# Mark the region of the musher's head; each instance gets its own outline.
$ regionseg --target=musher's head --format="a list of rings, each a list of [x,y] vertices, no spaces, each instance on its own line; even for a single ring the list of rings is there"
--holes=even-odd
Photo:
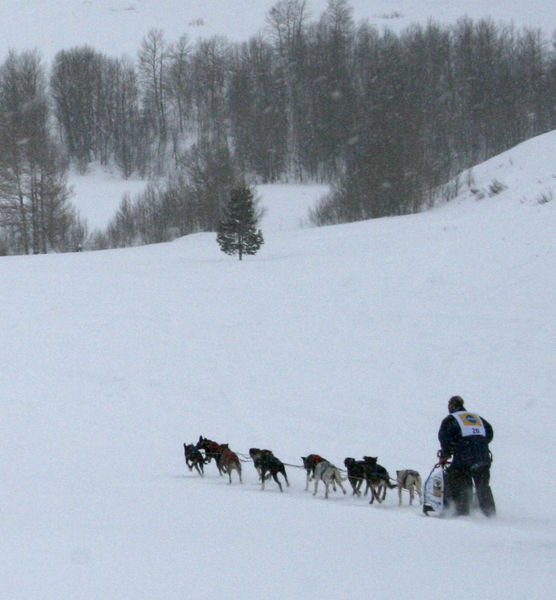
[[[463,399],[459,396],[454,396],[452,397],[451,397],[448,403],[448,409],[450,413],[456,412],[459,411],[464,410],[464,403]]]

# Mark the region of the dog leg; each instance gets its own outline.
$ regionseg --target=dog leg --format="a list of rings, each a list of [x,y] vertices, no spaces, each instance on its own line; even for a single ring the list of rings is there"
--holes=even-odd
[[[370,485],[368,480],[366,479],[365,478],[365,482],[366,484],[365,489],[364,496],[367,496],[370,489]]]
[[[277,473],[272,473],[272,476],[274,480],[275,480],[279,487],[281,492],[283,492],[282,486],[278,478]]]
[[[315,478],[315,481],[313,495],[314,497],[317,494],[319,479],[317,478]]]
[[[286,473],[285,468],[284,469],[282,472],[285,480],[288,487],[290,487],[289,481]]]

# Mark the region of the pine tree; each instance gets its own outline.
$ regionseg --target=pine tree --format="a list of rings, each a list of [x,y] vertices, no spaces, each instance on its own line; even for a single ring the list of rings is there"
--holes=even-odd
[[[219,224],[217,236],[217,241],[222,251],[231,255],[237,254],[241,261],[243,254],[254,255],[264,242],[261,230],[256,228],[258,220],[261,215],[256,209],[256,201],[253,191],[248,187],[244,185],[231,190],[230,199],[226,209],[226,214]]]

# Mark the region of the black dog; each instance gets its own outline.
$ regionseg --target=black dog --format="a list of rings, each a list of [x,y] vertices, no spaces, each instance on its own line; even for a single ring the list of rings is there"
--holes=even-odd
[[[270,475],[279,486],[281,493],[283,490],[282,485],[278,478],[277,474],[281,473],[288,487],[290,486],[283,462],[272,454],[261,456],[261,472],[262,488],[264,491],[265,481]]]
[[[259,479],[261,479],[261,464],[263,456],[273,456],[273,452],[271,450],[255,448],[249,448],[249,454],[259,475]]]
[[[367,466],[367,481],[371,490],[371,499],[369,503],[372,504],[375,499],[380,503],[385,500],[387,488],[392,489],[398,487],[390,482],[391,479],[386,469],[377,463],[377,457],[364,456],[363,459]]]
[[[283,491],[282,485],[278,478],[278,474],[282,474],[288,487],[290,485],[287,476],[283,462],[275,456],[272,451],[264,449],[250,448],[249,453],[258,472],[262,485],[261,489],[264,490],[266,480],[272,477],[278,485],[281,491]]]
[[[365,461],[358,461],[353,458],[349,457],[344,460],[344,465],[346,466],[348,478],[353,490],[353,495],[361,496],[361,486],[364,481],[366,483],[365,494],[366,496],[370,487],[367,474],[375,468],[370,469],[369,464]]]
[[[184,450],[185,460],[186,464],[191,472],[194,466],[198,473],[202,476],[204,475],[204,459],[201,453],[194,444],[184,444]]]

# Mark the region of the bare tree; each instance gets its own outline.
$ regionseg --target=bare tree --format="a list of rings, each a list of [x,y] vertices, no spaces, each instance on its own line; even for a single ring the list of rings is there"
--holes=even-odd
[[[181,134],[185,133],[186,124],[190,116],[192,99],[191,78],[191,58],[192,48],[186,35],[182,35],[169,49],[168,89],[170,98],[172,102],[175,115],[174,120],[177,124],[177,131]]]
[[[285,172],[286,162],[287,123],[286,118],[285,91],[282,81],[277,75],[277,71],[274,51],[272,46],[260,38],[253,38],[250,42],[242,45],[237,51],[233,62],[229,96],[229,106],[231,129],[236,158],[243,172],[252,173],[261,178],[264,183],[277,181]]]
[[[162,31],[152,29],[143,40],[139,52],[139,72],[143,88],[144,95],[143,99],[145,112],[149,117],[154,133],[162,140],[166,140],[167,130],[167,98],[168,94],[167,77],[169,53]]]
[[[199,41],[192,59],[192,80],[195,115],[198,129],[197,134],[198,138],[220,146],[227,143],[228,131],[228,107],[227,100],[229,81],[229,45],[225,38],[219,37]]]
[[[99,120],[102,113],[101,106],[105,99],[102,87],[102,68],[103,56],[91,48],[86,46],[59,52],[55,58],[50,81],[50,87],[55,107],[55,112],[69,155],[76,160],[81,171],[85,170],[91,161],[100,157],[98,142],[98,135],[102,128]]]
[[[299,137],[299,129],[303,121],[302,112],[302,98],[307,90],[301,74],[304,66],[305,34],[307,17],[306,0],[280,0],[270,9],[266,20],[271,32],[277,52],[281,73],[286,91],[288,156],[292,163],[292,169],[295,177],[299,180],[303,178],[302,169],[299,158],[301,141]]]
[[[72,215],[76,217],[67,202],[69,192],[66,182],[67,161],[54,142],[50,131],[45,76],[38,52],[10,53],[0,69],[0,225],[9,233],[11,249],[15,252],[30,253],[45,253],[50,249],[65,250],[68,230],[72,225]]]

